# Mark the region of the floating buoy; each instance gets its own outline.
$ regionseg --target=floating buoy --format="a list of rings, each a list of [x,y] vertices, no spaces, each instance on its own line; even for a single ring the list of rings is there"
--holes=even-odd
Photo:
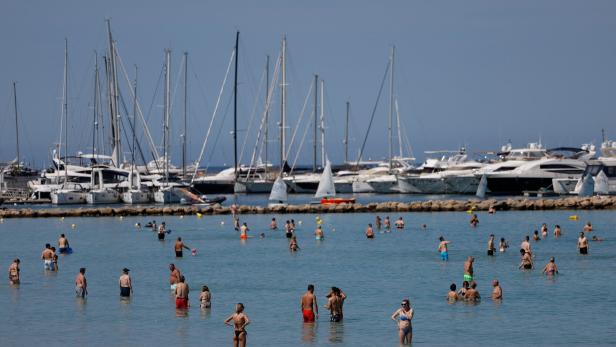
[[[578,220],[578,216],[576,215],[572,215],[568,217],[568,219],[573,220]]]
[[[72,229],[76,229],[77,225],[76,227],[76,224],[73,223],[71,226]]]
[[[225,224],[224,221],[221,221],[220,224],[223,225]]]
[[[299,225],[302,225],[303,222],[300,220],[298,222]]]
[[[185,217],[182,215],[181,214],[179,218],[182,219]]]
[[[202,218],[203,216],[204,215],[200,213],[196,213],[196,215],[198,218]]]
[[[123,220],[124,217],[123,216],[119,216],[119,219],[122,220]]]
[[[196,255],[197,251],[196,249],[192,249],[191,251],[191,255],[194,256]]]
[[[139,223],[135,223],[135,225],[133,225],[137,228],[141,228],[140,227]]]
[[[332,231],[335,232],[337,230],[334,228],[332,228]]]
[[[61,217],[60,220],[63,221],[64,221],[65,217]]]
[[[2,218],[0,218],[0,223],[3,223],[4,221],[4,219]]]
[[[469,214],[473,214],[473,210],[471,209],[472,210],[467,210],[466,213]]]

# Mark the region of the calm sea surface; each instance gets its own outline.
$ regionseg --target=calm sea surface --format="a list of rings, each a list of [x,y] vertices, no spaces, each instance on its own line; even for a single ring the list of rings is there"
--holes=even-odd
[[[397,327],[390,317],[405,297],[409,297],[416,314],[413,320],[415,344],[438,345],[543,345],[572,344],[601,345],[616,343],[616,259],[615,239],[616,211],[566,211],[530,212],[500,212],[494,215],[479,213],[480,223],[477,229],[470,228],[467,213],[402,213],[408,227],[404,230],[377,234],[375,240],[367,240],[363,234],[366,223],[374,222],[375,214],[322,215],[325,241],[315,241],[316,215],[304,214],[274,216],[281,222],[292,217],[296,221],[300,251],[291,255],[283,232],[266,230],[272,216],[262,215],[243,216],[255,237],[243,242],[232,228],[230,216],[155,217],[158,222],[165,221],[172,232],[163,243],[150,230],[134,228],[136,222],[147,223],[147,218],[6,219],[0,226],[0,265],[6,270],[14,256],[21,259],[22,283],[18,288],[9,286],[5,276],[0,285],[0,346],[62,345],[113,346],[179,345],[230,346],[234,329],[223,324],[237,302],[243,302],[252,323],[247,328],[249,345],[264,346],[397,346]],[[330,323],[328,312],[322,307],[319,322],[309,325],[302,324],[299,299],[309,283],[315,283],[319,305],[323,306],[329,286],[339,286],[347,296],[344,323]],[[468,254],[476,257],[475,270],[478,289],[484,298],[480,304],[447,304],[444,298],[451,283],[462,284],[463,262]],[[173,262],[180,268],[191,288],[191,307],[186,315],[176,311],[168,283],[168,264]],[[529,272],[517,271],[519,259],[518,247],[523,236],[539,228],[542,222],[548,223],[550,231],[548,239],[532,243],[538,269]],[[66,233],[75,253],[60,257],[60,271],[46,274],[39,256],[45,243],[55,243],[60,233]],[[596,230],[591,234],[605,238],[604,242],[591,242],[589,256],[577,255],[576,238],[585,221],[592,221]],[[124,266],[130,268],[136,292],[129,302],[120,300],[117,280]],[[491,232],[510,241],[511,249],[492,258],[485,255],[487,239]],[[74,297],[74,277],[80,267],[86,267],[90,295],[84,303]],[[196,256],[174,257],[172,240],[179,236],[198,251]],[[200,311],[197,298],[202,284],[208,284],[214,298],[211,311]],[[440,234],[451,240],[449,263],[440,262],[436,248]],[[554,255],[561,274],[552,280],[541,275],[540,269]],[[493,278],[500,279],[504,293],[503,303],[494,303],[489,297]],[[558,239],[552,238],[554,224],[561,224],[564,235]],[[580,216],[576,222],[568,218],[572,213]],[[260,232],[267,234],[264,239],[257,238]],[[425,222],[427,230],[419,228]]]

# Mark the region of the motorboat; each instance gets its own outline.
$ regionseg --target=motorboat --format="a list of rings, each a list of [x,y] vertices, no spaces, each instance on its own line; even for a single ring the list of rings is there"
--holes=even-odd
[[[570,194],[582,196],[601,195],[611,195],[616,194],[616,141],[606,141],[602,143],[601,149],[602,155],[595,160],[590,160],[586,161],[587,166],[585,170],[579,178],[553,178],[554,191],[559,194]]]
[[[110,167],[93,167],[91,175],[91,188],[87,194],[87,200],[88,204],[112,204],[121,202],[121,195],[118,189],[118,185],[126,180],[129,173],[124,170]]]

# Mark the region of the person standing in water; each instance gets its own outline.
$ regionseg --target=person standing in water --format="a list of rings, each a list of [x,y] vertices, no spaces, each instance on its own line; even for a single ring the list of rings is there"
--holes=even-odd
[[[533,236],[533,240],[535,241],[539,241],[542,239],[539,236],[539,232],[536,230],[534,230]]]
[[[188,309],[189,305],[189,287],[185,280],[185,276],[181,275],[175,289],[176,305],[176,309]]]
[[[458,294],[456,291],[457,287],[455,283],[452,283],[450,286],[450,290],[447,295],[447,301],[450,303],[455,303],[458,299]]]
[[[477,227],[477,226],[479,222],[478,216],[475,214],[474,213],[470,221],[470,225],[473,227]]]
[[[178,237],[174,245],[174,249],[176,258],[180,258],[183,257],[183,249],[191,250],[190,249],[190,247],[184,244],[181,237]]]
[[[300,249],[297,242],[296,237],[297,236],[293,236],[290,242],[289,247],[290,251],[294,252],[299,250]]]
[[[372,225],[373,224],[369,223],[367,228],[366,229],[365,234],[368,239],[372,239],[374,238],[374,234],[373,230]]]
[[[555,258],[553,257],[551,257],[549,261],[545,266],[541,272],[547,275],[550,276],[557,274],[558,274],[558,269],[555,263]]]
[[[468,257],[464,264],[464,281],[466,281],[470,283],[473,281],[474,269],[473,270],[474,257],[470,256],[468,256]]]
[[[519,269],[525,269],[529,270],[533,268],[533,264],[531,254],[527,251],[526,251],[522,249],[520,251],[521,257],[522,255],[520,266],[519,264]]]
[[[58,250],[60,254],[65,254],[69,252],[69,243],[66,237],[65,238],[65,234],[61,234],[59,239],[58,240]]]
[[[291,226],[291,224],[289,220],[288,219],[285,223],[285,233],[287,238],[291,239],[293,236],[293,230]]]
[[[487,247],[487,255],[490,256],[494,256],[495,247],[494,242],[494,238],[495,238],[494,234],[490,234]]]
[[[119,278],[120,296],[123,297],[130,297],[133,293],[132,281],[129,275],[129,269],[125,268],[124,267],[122,275]]]
[[[315,235],[316,240],[323,240],[324,238],[324,234],[321,226],[319,225],[315,231],[314,233]]]
[[[171,290],[175,291],[177,284],[178,283],[181,276],[181,272],[173,263],[169,265],[170,273],[169,281]]]
[[[244,222],[240,228],[240,238],[241,240],[245,240],[249,237],[247,237],[247,233],[249,230],[247,223]]]
[[[502,289],[497,279],[494,279],[492,282],[493,289],[492,294],[492,299],[495,300],[501,300],[502,298]]]
[[[399,220],[396,220],[395,225],[397,229],[404,229],[405,225],[403,218],[401,216],[397,219]]]
[[[9,284],[12,285],[18,285],[20,282],[20,270],[19,263],[20,265],[20,260],[21,259],[18,258],[14,259],[10,266],[9,265],[8,272]]]
[[[75,283],[75,288],[76,296],[83,299],[87,296],[88,292],[87,287],[87,281],[85,276],[86,268],[80,268],[78,275],[76,276]]]
[[[315,319],[318,319],[318,308],[317,299],[314,293],[314,285],[309,284],[307,288],[307,292],[301,297],[300,304],[302,312],[303,318],[304,323],[310,323],[315,321]]]
[[[439,250],[440,256],[442,261],[448,261],[448,243],[449,245],[450,241],[445,240],[443,236],[440,236],[439,239],[438,252]]]
[[[547,238],[548,234],[548,228],[546,223],[543,223],[541,227],[541,236],[543,239]]]
[[[245,329],[250,323],[248,316],[244,312],[244,305],[241,303],[237,303],[235,313],[229,316],[224,322],[227,325],[232,325],[229,323],[233,321],[234,330],[233,345],[235,347],[245,347],[246,345],[247,333]]]
[[[277,230],[278,228],[278,224],[276,218],[272,218],[270,225],[270,229],[273,230]]]
[[[481,298],[479,293],[476,289],[477,285],[475,281],[470,282],[470,288],[467,289],[464,296],[465,301],[469,301],[474,302],[480,301]]]
[[[382,222],[381,217],[377,215],[375,219],[375,225],[377,229],[377,230],[381,230]]]
[[[332,287],[330,292],[326,296],[328,299],[328,301],[324,307],[330,310],[330,322],[340,322],[343,318],[343,306],[346,296],[340,289],[336,287]]]
[[[202,309],[206,309],[211,308],[211,294],[207,285],[203,285],[202,290],[199,297],[200,304],[200,308]]]
[[[54,254],[49,243],[47,243],[41,255],[41,259],[43,260],[44,264],[44,269],[47,270],[52,270],[53,264],[53,256]]]
[[[389,232],[391,229],[391,225],[389,216],[386,216],[384,220],[384,224],[383,222],[386,232]]]
[[[523,241],[520,246],[520,249],[523,250],[528,253],[532,256],[532,253],[530,244],[529,239],[530,241],[530,237],[527,235]]]
[[[157,234],[158,240],[163,241],[164,241],[166,232],[166,226],[165,222],[162,222],[158,229],[158,233]]]
[[[577,242],[577,248],[579,249],[579,253],[584,255],[588,254],[588,241],[584,233],[585,232],[580,232],[580,235]]]
[[[559,225],[555,225],[554,232],[554,236],[556,237],[560,237],[562,234],[561,229]]]
[[[505,252],[508,247],[509,247],[508,242],[504,239],[506,238],[501,238],[499,244],[499,251],[501,252]]]
[[[411,344],[412,340],[412,319],[414,314],[414,310],[410,307],[410,303],[409,299],[404,299],[401,304],[401,308],[397,310],[392,314],[391,319],[397,323],[399,332],[400,344]]]

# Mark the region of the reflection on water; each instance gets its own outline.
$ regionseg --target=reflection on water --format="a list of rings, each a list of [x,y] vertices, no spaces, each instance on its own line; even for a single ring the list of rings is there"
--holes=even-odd
[[[211,308],[207,308],[201,307],[200,310],[200,314],[201,318],[206,319],[210,317],[211,315]]]
[[[189,310],[185,309],[176,309],[176,317],[184,318],[188,317]]]
[[[332,343],[343,343],[344,331],[344,321],[339,321],[341,322],[330,322],[329,329],[329,341]]]
[[[316,329],[317,323],[315,322],[313,323],[303,323],[302,330],[302,339],[304,342],[311,343],[315,342],[316,338]]]

